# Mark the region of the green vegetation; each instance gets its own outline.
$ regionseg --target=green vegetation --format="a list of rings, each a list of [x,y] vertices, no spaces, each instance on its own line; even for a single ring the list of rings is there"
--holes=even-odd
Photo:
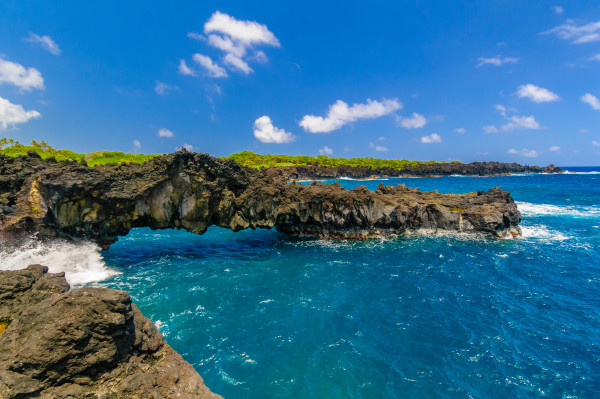
[[[158,155],[156,154],[152,155],[142,154],[133,154],[114,151],[100,151],[87,154],[81,154],[66,150],[56,150],[44,141],[38,142],[34,139],[29,146],[20,143],[12,139],[4,138],[0,138],[0,154],[14,157],[22,155],[27,155],[28,151],[33,151],[40,155],[42,159],[53,157],[59,161],[69,160],[79,162],[86,162],[89,166],[102,165],[110,163],[142,163]]]
[[[256,154],[249,151],[238,152],[221,159],[232,159],[245,166],[255,168],[302,165],[313,165],[325,167],[347,166],[370,167],[374,169],[381,168],[389,168],[399,170],[407,167],[439,163],[435,161],[416,161],[369,158],[334,158],[323,155],[313,156],[263,155]],[[89,166],[102,165],[110,163],[142,163],[159,155],[157,154],[135,154],[112,151],[100,151],[87,154],[81,154],[66,150],[57,150],[43,141],[39,142],[33,139],[30,145],[24,145],[12,139],[6,138],[0,138],[0,154],[14,157],[22,155],[27,155],[28,151],[34,151],[44,159],[52,157],[59,161],[69,160],[79,162],[86,162]],[[460,163],[458,160],[452,163]]]
[[[433,161],[416,161],[404,160],[382,159],[373,158],[369,157],[365,158],[332,158],[325,155],[313,156],[264,155],[260,155],[249,151],[242,152],[233,154],[222,159],[232,159],[245,166],[254,168],[301,165],[313,165],[325,167],[348,166],[379,168],[389,168],[397,170],[402,170],[403,168],[428,164],[437,164],[441,162]],[[461,163],[458,161],[453,161],[453,163]]]

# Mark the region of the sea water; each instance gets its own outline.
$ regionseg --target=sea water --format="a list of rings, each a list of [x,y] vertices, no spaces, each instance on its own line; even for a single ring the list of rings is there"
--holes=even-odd
[[[53,271],[64,270],[73,286],[92,285],[128,290],[145,315],[153,320],[169,344],[195,367],[211,390],[228,398],[498,398],[529,397],[590,398],[600,394],[600,168],[585,169],[567,168],[579,172],[561,175],[518,175],[503,177],[390,178],[378,181],[338,180],[345,187],[405,184],[423,190],[463,193],[499,186],[510,191],[523,215],[523,237],[510,240],[487,239],[468,235],[431,236],[353,241],[290,238],[273,230],[232,232],[214,227],[201,237],[182,231],[133,230],[105,252],[90,244],[28,242],[20,250],[0,249],[4,268],[15,269],[31,263],[47,263]]]

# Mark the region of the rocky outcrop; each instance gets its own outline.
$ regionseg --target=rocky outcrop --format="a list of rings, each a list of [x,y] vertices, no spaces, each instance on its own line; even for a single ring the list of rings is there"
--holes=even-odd
[[[419,231],[435,232],[446,231],[474,232],[497,236],[519,235],[520,214],[510,194],[498,188],[483,192],[458,195],[425,192],[400,186],[394,188],[381,186],[377,191],[370,191],[363,187],[347,190],[338,185],[314,184],[309,185],[287,184],[285,176],[243,167],[233,161],[225,161],[205,155],[182,151],[158,157],[142,164],[127,164],[92,167],[72,162],[57,162],[52,159],[43,161],[34,153],[24,157],[11,158],[0,156],[0,234],[6,239],[33,232],[40,237],[63,237],[90,240],[106,247],[135,227],[149,227],[153,229],[178,228],[201,234],[212,224],[237,231],[248,228],[275,228],[284,233],[325,237],[354,238],[393,234],[407,234]]]
[[[333,179],[343,177],[362,179],[367,179],[373,176],[380,176],[397,177],[401,176],[420,177],[460,175],[467,176],[495,176],[530,173],[564,173],[563,170],[553,165],[549,165],[545,167],[523,165],[515,163],[485,162],[476,162],[467,164],[459,163],[436,163],[408,166],[402,169],[361,167],[345,166],[329,167],[310,165],[304,165],[277,167],[270,168],[264,171],[269,175],[283,177],[288,179],[301,180]]]
[[[103,288],[83,288],[70,291],[63,273],[47,274],[48,268],[40,265],[32,265],[20,271],[0,271],[0,398],[126,398],[221,398],[209,391],[193,367],[188,363],[167,344],[152,322],[144,316],[133,303],[127,292]]]

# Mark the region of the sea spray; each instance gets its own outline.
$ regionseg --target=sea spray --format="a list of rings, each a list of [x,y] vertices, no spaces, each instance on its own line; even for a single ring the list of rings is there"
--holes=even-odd
[[[103,260],[99,246],[89,242],[72,242],[61,240],[42,241],[34,238],[30,238],[16,246],[0,241],[0,270],[16,270],[21,269],[31,264],[40,264],[48,266],[51,273],[64,272],[67,280],[72,286],[82,285],[102,281],[118,273],[107,267]]]

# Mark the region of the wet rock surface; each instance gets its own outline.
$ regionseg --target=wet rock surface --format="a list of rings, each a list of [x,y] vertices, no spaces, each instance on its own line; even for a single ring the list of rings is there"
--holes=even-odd
[[[83,288],[70,291],[63,273],[48,274],[46,266],[32,265],[20,271],[0,271],[0,337],[0,398],[175,398],[221,398],[209,391],[193,367],[181,358],[165,341],[152,322],[141,314],[126,292],[103,288]]]
[[[180,228],[202,235],[211,224],[237,231],[248,228],[274,228],[287,234],[340,238],[358,238],[394,234],[454,232],[472,232],[495,236],[518,235],[521,216],[510,194],[498,188],[483,192],[458,195],[423,192],[400,185],[396,187],[381,187],[376,191],[369,191],[363,186],[349,191],[336,184],[287,184],[287,175],[279,173],[276,168],[260,171],[243,167],[233,161],[224,161],[207,155],[181,151],[158,157],[142,164],[128,164],[91,167],[73,162],[57,162],[52,159],[42,160],[35,154],[14,158],[0,156],[0,237],[9,240],[24,234],[34,233],[39,237],[62,237],[94,241],[105,248],[134,227],[149,227],[153,229]]]

